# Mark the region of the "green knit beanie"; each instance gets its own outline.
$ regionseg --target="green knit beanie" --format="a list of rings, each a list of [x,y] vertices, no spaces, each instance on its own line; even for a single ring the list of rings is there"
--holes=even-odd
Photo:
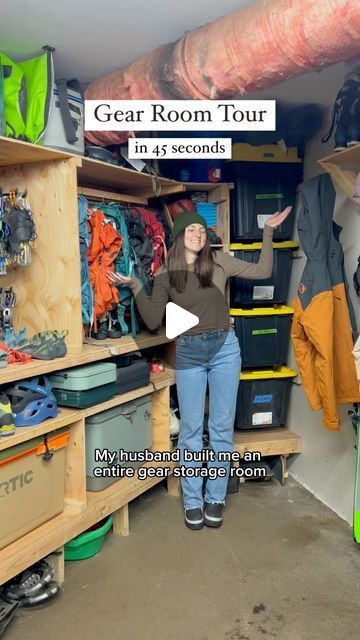
[[[207,223],[205,219],[201,215],[196,212],[184,212],[175,216],[172,231],[172,233],[174,243],[179,233],[187,227],[192,224],[199,224],[203,226],[207,230]]]

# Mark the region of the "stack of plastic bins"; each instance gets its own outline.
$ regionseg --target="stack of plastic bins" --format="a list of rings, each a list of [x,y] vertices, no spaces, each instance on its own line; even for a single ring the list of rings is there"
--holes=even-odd
[[[235,429],[282,427],[286,424],[292,378],[296,377],[296,372],[286,367],[293,309],[286,306],[290,281],[293,252],[299,245],[291,240],[295,219],[294,212],[274,233],[274,264],[271,278],[263,281],[254,281],[232,278],[230,285],[230,311],[242,353],[242,370],[237,401]],[[257,262],[260,254],[263,230],[267,219],[276,211],[295,205],[297,187],[303,177],[302,161],[294,147],[285,153],[276,145],[255,147],[245,144],[234,144],[233,149],[233,161],[229,163],[228,177],[235,182],[231,205],[231,250],[234,256],[249,262]]]

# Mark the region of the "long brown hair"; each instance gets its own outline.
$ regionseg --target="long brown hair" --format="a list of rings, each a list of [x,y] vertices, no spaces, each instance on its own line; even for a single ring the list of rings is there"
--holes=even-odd
[[[187,264],[185,258],[185,252],[184,239],[185,229],[178,234],[173,245],[169,251],[167,256],[166,263],[167,270],[169,274],[169,278],[170,286],[175,288],[179,293],[183,292],[186,286],[187,280]],[[207,238],[204,246],[199,253],[194,265],[194,272],[197,276],[202,287],[206,288],[212,286],[212,278],[214,266],[213,251]]]

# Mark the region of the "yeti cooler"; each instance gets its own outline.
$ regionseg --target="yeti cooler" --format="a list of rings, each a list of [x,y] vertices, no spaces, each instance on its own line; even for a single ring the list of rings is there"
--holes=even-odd
[[[63,430],[53,432],[48,436],[42,436],[0,451],[0,508],[1,516],[0,539],[0,548],[4,547],[63,511],[64,507],[65,461],[65,449],[68,441],[69,433]]]
[[[86,408],[100,403],[112,398],[115,393],[116,369],[116,364],[109,362],[102,362],[68,369],[49,376],[53,391],[59,405],[80,408]]]
[[[152,447],[151,395],[150,394],[106,411],[97,414],[85,419],[86,470],[86,477],[87,489],[91,491],[99,491],[117,481],[119,477],[106,475],[106,469],[109,465],[106,460],[95,460],[95,450],[117,452],[121,449],[131,452],[139,452]],[[135,468],[143,463],[131,462],[119,462],[118,455],[113,464],[128,466]],[[94,472],[95,467],[104,469],[103,476],[97,477]]]
[[[281,367],[277,370],[251,371],[241,373],[237,399],[235,426],[236,430],[269,427],[276,427],[285,426],[287,417],[290,396],[291,380],[298,375],[296,372],[286,367]]]
[[[273,271],[271,277],[265,280],[251,280],[234,277],[230,278],[230,306],[234,308],[238,308],[244,305],[250,305],[254,306],[258,303],[265,304],[272,306],[276,304],[286,304],[287,300],[291,273],[293,251],[299,248],[299,243],[295,242],[273,242],[273,249],[274,254],[273,267]],[[255,263],[259,260],[262,243],[240,244],[230,244],[230,249],[233,253],[234,257],[251,263]]]
[[[256,367],[275,367],[286,363],[289,346],[292,317],[294,311],[291,307],[281,306],[271,308],[265,307],[245,309],[230,309],[230,314],[234,321],[234,328],[240,345],[243,368]]]

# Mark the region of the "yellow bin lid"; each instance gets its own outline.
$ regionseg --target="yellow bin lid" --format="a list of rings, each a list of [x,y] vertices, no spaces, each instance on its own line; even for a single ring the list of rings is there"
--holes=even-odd
[[[294,308],[283,305],[278,305],[278,306],[266,308],[267,307],[259,307],[246,309],[242,308],[237,308],[235,309],[231,308],[229,312],[231,316],[248,316],[246,317],[255,316],[264,316],[287,315],[292,315],[294,312]]]
[[[253,380],[276,379],[280,379],[293,378],[299,375],[295,371],[285,366],[275,370],[261,370],[257,371],[255,370],[242,372],[240,376],[240,380]]]
[[[249,251],[258,250],[262,248],[262,242],[255,242],[250,244],[240,243],[230,243],[230,250],[245,250]],[[294,250],[299,248],[300,244],[299,242],[289,241],[282,242],[273,242],[272,245],[274,249],[290,249]]]
[[[289,163],[302,163],[302,159],[298,157],[298,147],[291,147],[284,151],[278,144],[268,145],[252,146],[246,143],[234,143],[232,146],[232,161],[256,162]]]

